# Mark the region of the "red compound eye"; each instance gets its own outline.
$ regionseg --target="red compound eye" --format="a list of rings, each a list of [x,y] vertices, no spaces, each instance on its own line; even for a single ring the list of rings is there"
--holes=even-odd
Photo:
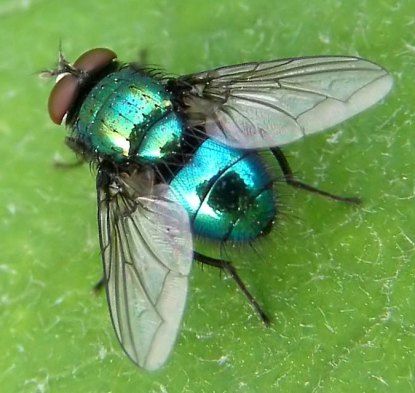
[[[78,79],[75,75],[67,74],[57,82],[53,88],[50,94],[48,104],[49,115],[53,122],[59,125],[61,124],[64,117],[76,99],[79,91],[79,86]]]
[[[79,78],[71,73],[62,77],[54,86],[49,97],[48,108],[50,117],[54,123],[60,125],[65,115],[70,109],[75,102],[79,93]],[[96,73],[100,71],[110,64],[117,56],[113,51],[105,48],[95,48],[84,53],[77,59],[73,65],[74,68],[79,70],[86,74],[91,73]]]
[[[84,53],[74,62],[74,67],[84,72],[89,73],[93,72],[94,73],[100,71],[108,65],[117,57],[115,53],[109,49],[103,48],[95,48]]]

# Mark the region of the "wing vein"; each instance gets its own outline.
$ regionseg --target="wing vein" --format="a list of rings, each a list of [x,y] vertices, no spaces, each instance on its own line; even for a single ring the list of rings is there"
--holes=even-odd
[[[252,102],[269,108],[277,111],[288,116],[295,121],[295,117],[288,112],[279,107],[275,105],[273,105],[267,102],[251,98],[252,97],[245,97],[237,95],[231,94],[231,96],[248,102]],[[236,108],[230,107],[234,110]]]

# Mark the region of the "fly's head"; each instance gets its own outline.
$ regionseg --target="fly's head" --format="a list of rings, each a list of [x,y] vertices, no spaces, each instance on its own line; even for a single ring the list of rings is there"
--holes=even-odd
[[[55,70],[43,72],[41,76],[52,77],[56,77],[56,83],[49,96],[48,106],[49,116],[54,123],[61,125],[70,111],[77,103],[78,98],[85,86],[89,84],[91,80],[114,62],[117,56],[112,50],[104,48],[95,48],[84,53],[72,64],[67,61],[60,51],[58,66]]]

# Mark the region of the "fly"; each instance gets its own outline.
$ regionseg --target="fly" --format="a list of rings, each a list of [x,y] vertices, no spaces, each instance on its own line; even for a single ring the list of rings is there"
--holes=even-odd
[[[193,260],[217,267],[230,274],[264,323],[269,324],[270,320],[243,282],[231,262],[210,257],[194,251],[193,238],[199,236],[223,242],[247,243],[267,234],[278,216],[277,194],[273,184],[273,177],[258,152],[264,150],[271,151],[279,165],[288,184],[333,199],[350,203],[359,203],[359,198],[338,196],[303,183],[294,177],[289,164],[280,147],[306,136],[328,129],[377,103],[388,93],[392,86],[392,77],[384,68],[362,58],[341,56],[310,57],[241,64],[173,78],[164,76],[136,63],[121,63],[110,49],[98,48],[85,52],[72,65],[61,56],[58,68],[46,74],[59,77],[49,97],[49,114],[53,122],[66,125],[69,131],[66,142],[76,153],[97,166],[97,195],[100,244],[104,270],[103,280],[115,333],[124,351],[135,364],[147,370],[156,370],[165,363],[176,341],[185,307],[188,288],[188,278]]]

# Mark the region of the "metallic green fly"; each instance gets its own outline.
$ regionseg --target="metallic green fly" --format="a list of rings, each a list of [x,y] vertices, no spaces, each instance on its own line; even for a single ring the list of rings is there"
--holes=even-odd
[[[186,302],[189,273],[194,260],[225,270],[233,278],[262,320],[267,324],[270,320],[243,283],[231,262],[201,254],[194,250],[193,237],[198,236],[222,242],[248,243],[267,234],[278,218],[277,191],[273,183],[275,178],[258,153],[264,150],[272,152],[288,184],[340,201],[358,203],[358,198],[341,197],[315,188],[295,179],[280,146],[329,128],[355,115],[381,100],[392,88],[392,78],[383,68],[369,61],[354,57],[310,57],[241,64],[175,78],[165,76],[140,64],[120,62],[112,50],[99,48],[84,53],[72,65],[61,56],[58,68],[47,75],[58,77],[49,99],[49,114],[54,123],[66,125],[68,129],[67,144],[81,157],[97,166],[98,221],[104,272],[102,284],[105,288],[114,329],[124,351],[134,363],[147,370],[156,370],[166,362],[178,334]]]

